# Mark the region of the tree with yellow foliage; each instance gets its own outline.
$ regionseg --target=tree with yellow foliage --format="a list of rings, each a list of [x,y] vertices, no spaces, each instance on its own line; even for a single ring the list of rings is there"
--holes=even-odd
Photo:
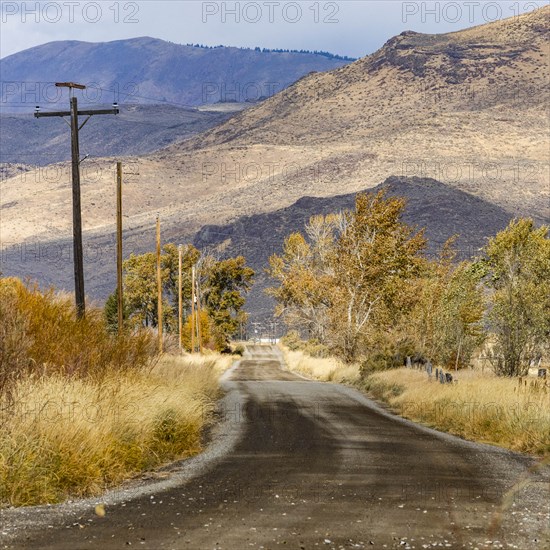
[[[270,273],[280,284],[268,291],[278,302],[278,314],[283,316],[291,327],[308,330],[308,335],[326,342],[347,361],[355,360],[368,346],[370,333],[391,324],[411,306],[407,283],[420,275],[424,260],[420,256],[426,244],[422,232],[417,232],[399,220],[404,207],[404,200],[388,196],[382,191],[376,194],[361,194],[357,196],[355,210],[343,214],[311,219],[306,229],[310,243],[301,234],[293,234],[285,242],[283,254],[270,258]]]

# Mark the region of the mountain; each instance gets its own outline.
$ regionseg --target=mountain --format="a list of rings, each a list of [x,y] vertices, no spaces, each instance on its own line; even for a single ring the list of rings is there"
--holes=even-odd
[[[284,170],[279,170],[271,180],[265,177],[254,184],[253,196],[269,195],[270,206],[306,194],[324,194],[356,191],[393,174],[434,178],[480,196],[513,212],[549,220],[550,191],[548,166],[550,159],[548,140],[550,93],[550,57],[549,53],[550,10],[548,6],[529,14],[449,34],[431,35],[406,32],[391,39],[376,53],[329,73],[309,75],[281,94],[205,134],[183,147],[169,149],[187,164],[197,155],[196,151],[207,152],[223,163],[245,150],[245,162],[260,164],[263,159],[293,167],[294,177],[285,178]]]
[[[148,245],[153,250],[154,240],[140,238],[153,235],[156,215],[161,214],[164,240],[189,238],[205,225],[224,225],[244,216],[269,213],[290,206],[302,197],[326,197],[354,193],[376,186],[391,175],[436,179],[452,189],[472,195],[505,211],[508,216],[529,215],[539,223],[548,221],[550,200],[548,126],[550,60],[548,46],[550,6],[528,14],[454,33],[429,35],[406,32],[388,41],[378,52],[328,73],[307,75],[283,92],[233,116],[230,120],[200,135],[142,157],[122,159],[134,175],[124,188],[125,231],[128,236],[126,252]],[[1,238],[9,243],[36,246],[71,238],[70,165],[62,162],[53,178],[35,169],[2,182],[1,202],[12,206],[2,209]],[[86,242],[103,242],[114,232],[114,158],[95,159],[93,169],[83,176],[83,211]],[[463,210],[453,232],[465,233],[477,216]],[[93,272],[103,269],[99,264],[113,259],[94,259]],[[433,198],[426,194],[426,208]]]
[[[235,112],[207,110],[195,108],[184,108],[171,105],[146,105],[122,105],[118,116],[98,116],[92,117],[81,134],[81,154],[92,157],[141,155],[152,152],[173,142],[187,139],[229,119]],[[28,165],[43,166],[68,160],[71,156],[70,141],[70,130],[62,118],[36,119],[32,114],[1,114],[0,119],[0,163],[24,163]]]
[[[384,189],[389,196],[405,197],[406,201],[403,221],[418,228],[425,228],[428,241],[428,254],[437,255],[446,240],[455,235],[460,235],[455,244],[459,259],[470,259],[480,255],[480,250],[486,243],[488,238],[505,228],[512,216],[501,208],[479,198],[432,179],[393,177],[367,191],[374,192]],[[230,224],[205,226],[195,236],[194,245],[203,250],[210,250],[223,257],[243,255],[256,272],[256,281],[248,299],[247,308],[256,318],[271,317],[274,303],[263,291],[271,284],[264,271],[270,256],[281,252],[284,240],[290,233],[298,231],[303,232],[305,225],[313,215],[334,213],[354,209],[356,193],[325,198],[303,197],[290,206],[273,212],[244,217]]]
[[[147,37],[100,43],[93,43],[78,41],[56,41],[28,49],[6,57],[0,60],[3,111],[22,103],[34,110],[35,104],[55,104],[61,91],[55,88],[54,83],[71,81],[88,85],[89,89],[78,94],[82,104],[113,103],[175,103],[185,107],[228,101],[242,103],[270,96],[312,71],[327,71],[349,63],[349,59],[323,53],[311,53],[268,51],[219,46],[214,48],[177,44]]]

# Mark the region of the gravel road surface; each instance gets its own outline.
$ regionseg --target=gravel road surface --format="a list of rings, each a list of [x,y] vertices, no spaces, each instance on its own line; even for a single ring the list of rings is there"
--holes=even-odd
[[[220,405],[220,419],[204,455],[175,465],[145,481],[133,482],[101,498],[55,506],[0,511],[0,548],[56,550],[139,548],[156,549],[255,549],[376,548],[517,548],[523,550],[549,548],[550,472],[532,459],[494,447],[467,442],[394,417],[359,392],[341,385],[309,381],[284,370],[277,349],[267,346],[249,346],[243,359],[223,378],[227,395]],[[105,502],[105,516],[95,514],[97,502]]]

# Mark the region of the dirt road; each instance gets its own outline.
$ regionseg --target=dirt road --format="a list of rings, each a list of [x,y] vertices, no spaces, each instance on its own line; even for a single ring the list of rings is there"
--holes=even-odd
[[[227,398],[223,401],[220,423],[211,445],[219,448],[185,476],[160,485],[143,486],[130,498],[121,493],[107,506],[104,518],[95,514],[92,500],[83,506],[7,512],[0,517],[9,537],[0,540],[0,547],[12,548],[73,550],[90,548],[209,549],[411,548],[549,548],[549,471],[537,469],[535,461],[497,448],[469,443],[413,424],[390,415],[358,392],[339,385],[308,381],[283,370],[276,349],[252,345],[239,365],[226,375]]]

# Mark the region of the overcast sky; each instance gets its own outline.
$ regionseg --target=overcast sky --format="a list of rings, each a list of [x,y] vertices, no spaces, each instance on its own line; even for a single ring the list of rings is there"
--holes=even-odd
[[[547,5],[548,1],[522,1],[414,2],[398,0],[343,0],[337,1],[311,0],[206,1],[187,0],[120,2],[112,0],[95,2],[62,0],[58,2],[21,2],[1,1],[0,58],[36,45],[57,40],[107,41],[142,36],[149,36],[183,44],[188,43],[293,49],[324,50],[347,56],[359,57],[373,52],[391,37],[406,29],[427,33],[440,33],[454,31],[474,25],[512,16]]]

